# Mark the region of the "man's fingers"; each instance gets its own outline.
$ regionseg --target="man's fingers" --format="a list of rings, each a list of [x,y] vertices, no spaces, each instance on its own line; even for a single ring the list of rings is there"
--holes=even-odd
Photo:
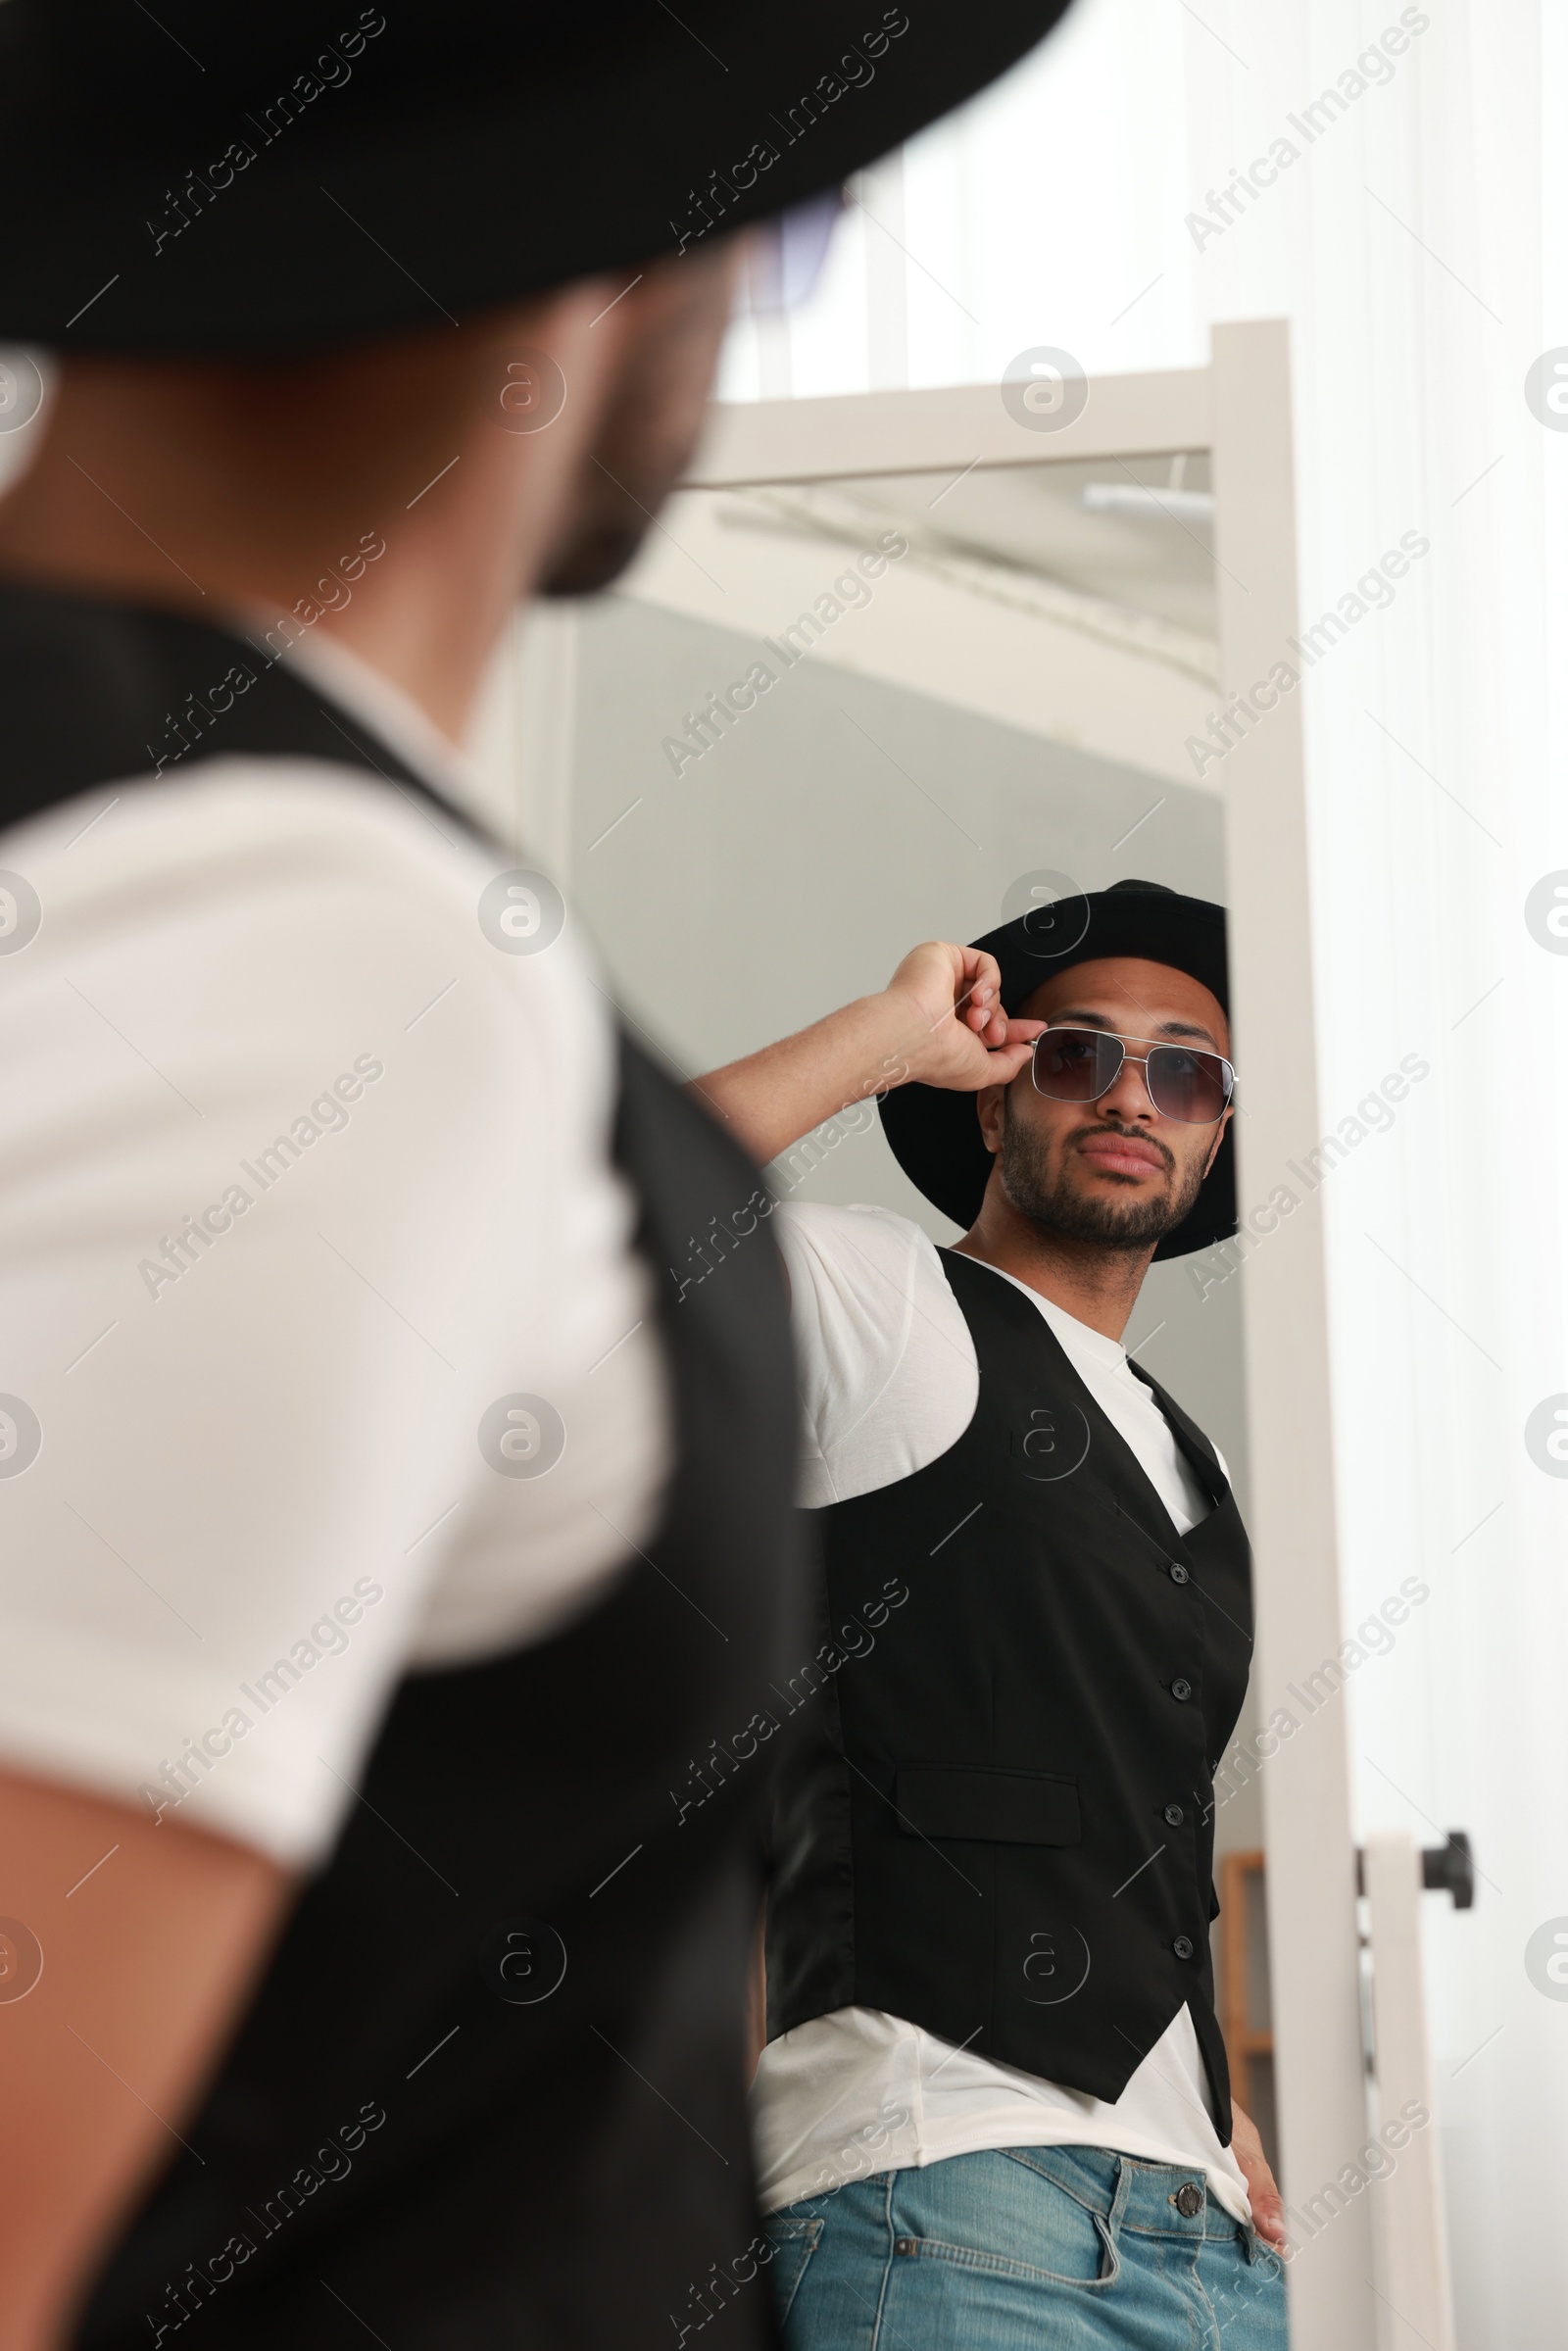
[[[1260,2163],[1255,2184],[1249,2183],[1260,2231],[1284,2234],[1283,2200],[1266,2160]]]
[[[1283,2201],[1254,2124],[1239,2105],[1233,2106],[1233,2149],[1246,2180],[1254,2227],[1259,2236],[1282,2248],[1287,2240]]]
[[[999,1001],[993,999],[985,1002],[977,1000],[964,1009],[962,1016],[970,1027],[990,1046],[1026,1040],[1031,1042],[1049,1025],[1043,1021],[1010,1019]]]
[[[984,1083],[994,1085],[1010,1083],[1028,1063],[1032,1050],[1032,1041],[1019,1042],[1015,1041],[1002,1046],[989,1053],[984,1077]]]
[[[1286,2235],[1283,2202],[1271,2170],[1259,2147],[1255,2155],[1237,2149],[1247,2182],[1254,2227],[1259,2234],[1273,2243],[1284,2243]]]
[[[987,1028],[981,1040],[995,1054],[1004,1050],[1019,1049],[1013,1065],[1015,1070],[1023,1067],[1033,1050],[1034,1042],[1043,1031],[1046,1024],[1036,1021],[1017,1021],[999,1016],[998,1020]]]
[[[1047,1024],[1041,1021],[1010,1019],[1002,999],[1000,967],[991,954],[935,940],[909,952],[889,986],[906,989],[923,1010],[934,1058],[930,1074],[934,1083],[962,1086],[1009,1083],[1023,1067],[1034,1040]],[[954,1059],[955,1038],[947,1026],[949,1017],[983,1049],[986,1061],[976,1070],[963,1044]],[[937,1009],[947,991],[942,978],[952,980],[951,1014]]]
[[[957,1007],[999,1007],[1001,1000],[1001,970],[992,955],[969,949],[954,950],[956,958],[955,998]]]

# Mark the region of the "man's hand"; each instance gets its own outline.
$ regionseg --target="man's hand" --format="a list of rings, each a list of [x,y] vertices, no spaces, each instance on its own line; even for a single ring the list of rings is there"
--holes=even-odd
[[[1233,2100],[1233,2151],[1246,2180],[1255,2229],[1265,2242],[1277,2249],[1283,2249],[1287,2239],[1283,2201],[1261,2144],[1260,2135],[1250,2118]]]
[[[831,1013],[813,1026],[692,1083],[689,1089],[764,1165],[805,1133],[910,1080],[968,1093],[1011,1082],[1025,1064],[1045,1022],[1009,1019],[1001,1004],[999,969],[993,956],[965,947],[928,942],[904,957],[887,988]]]
[[[883,995],[895,1013],[908,1079],[960,1092],[1010,1082],[1028,1062],[1034,1041],[1048,1025],[1042,1021],[1009,1019],[1001,1003],[1001,973],[994,957],[971,948],[931,941],[916,948],[902,960]]]

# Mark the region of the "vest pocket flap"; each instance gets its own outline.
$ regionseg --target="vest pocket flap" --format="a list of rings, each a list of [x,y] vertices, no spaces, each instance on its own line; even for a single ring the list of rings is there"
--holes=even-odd
[[[897,1776],[895,1800],[901,1831],[936,1839],[959,1839],[1065,1846],[1081,1840],[1081,1823],[1076,1781],[1039,1773],[958,1767],[901,1768]]]

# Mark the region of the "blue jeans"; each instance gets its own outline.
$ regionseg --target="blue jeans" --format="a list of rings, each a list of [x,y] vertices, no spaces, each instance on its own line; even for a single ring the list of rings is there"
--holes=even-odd
[[[1279,2258],[1205,2193],[1202,2173],[1124,2157],[1099,2148],[1065,2146],[986,2151],[871,2177],[770,2215],[765,2226],[774,2252],[769,2270],[787,2351],[1288,2351],[1284,2278]],[[1173,2199],[1185,2186],[1198,2210],[1185,2214]]]

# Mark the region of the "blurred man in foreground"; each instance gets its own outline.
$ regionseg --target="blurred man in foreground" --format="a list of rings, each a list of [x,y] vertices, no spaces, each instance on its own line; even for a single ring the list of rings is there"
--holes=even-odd
[[[715,2343],[767,2342],[740,2082],[743,1964],[755,1903],[759,1774],[685,1825],[669,1818],[671,1779],[749,1711],[792,1645],[790,1391],[782,1296],[766,1250],[707,1300],[659,1299],[650,1271],[755,1181],[739,1151],[617,1033],[559,892],[464,820],[457,751],[489,652],[520,596],[597,588],[624,564],[692,449],[731,297],[738,228],[808,203],[1012,63],[1053,22],[1056,0],[988,0],[954,22],[821,0],[788,11],[614,6],[588,19],[464,0],[376,8],[12,0],[0,13],[0,114],[12,191],[0,336],[55,349],[59,390],[42,415],[31,362],[8,364],[0,421],[39,443],[0,511],[0,2345],[455,2343],[641,2345],[715,2278]]]

